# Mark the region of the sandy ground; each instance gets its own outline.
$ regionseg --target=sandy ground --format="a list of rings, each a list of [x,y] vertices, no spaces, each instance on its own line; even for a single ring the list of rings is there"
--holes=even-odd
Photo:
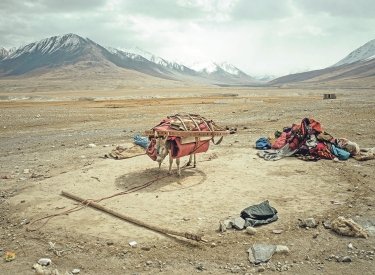
[[[245,274],[285,272],[289,274],[374,274],[375,229],[374,194],[375,160],[360,162],[355,160],[306,162],[293,157],[274,162],[268,162],[258,157],[254,145],[257,138],[272,136],[276,130],[309,117],[321,122],[323,129],[336,137],[345,137],[365,148],[375,147],[374,127],[375,123],[375,92],[368,90],[335,91],[337,100],[322,100],[325,90],[184,89],[169,90],[154,90],[148,94],[152,98],[146,98],[137,91],[113,92],[109,94],[90,93],[96,100],[66,100],[68,92],[62,96],[57,93],[39,95],[37,99],[0,101],[1,134],[0,143],[0,173],[13,178],[0,180],[0,249],[2,274],[35,274],[31,266],[41,258],[50,258],[53,264],[45,270],[58,269],[60,274],[68,274],[74,269],[80,269],[80,274],[193,274],[197,273],[222,274],[234,273]],[[220,145],[211,145],[208,152],[197,155],[198,163],[196,168],[187,167],[180,178],[175,175],[167,176],[168,163],[163,163],[160,173],[157,164],[145,155],[123,160],[102,158],[118,144],[133,141],[132,136],[143,133],[168,115],[185,112],[198,113],[224,127],[237,128],[237,133],[224,138]],[[203,234],[208,243],[190,241],[183,238],[156,232],[120,219],[98,210],[88,208],[55,217],[37,231],[26,232],[27,224],[34,219],[63,212],[78,205],[75,201],[60,194],[63,190],[87,199],[100,199],[155,180],[159,176],[159,180],[136,192],[103,200],[100,204],[129,217],[160,227],[176,231]],[[219,221],[237,217],[244,208],[268,200],[278,211],[279,221],[258,227],[255,235],[231,229],[223,233],[219,232]],[[368,239],[340,236],[320,224],[324,221],[331,221],[339,216],[350,217],[371,234]],[[255,243],[286,245],[291,251],[287,254],[275,254],[267,265],[256,266],[249,263],[247,250]],[[320,223],[318,227],[307,230],[298,226],[299,220],[311,217]],[[16,251],[16,261],[4,262],[6,251]],[[84,93],[72,91],[68,99],[83,98]],[[350,256],[352,262],[337,262],[334,257]],[[130,241],[137,241],[136,248],[129,245]],[[282,234],[274,234],[272,230],[282,230]],[[87,147],[91,143],[96,144],[94,148]],[[347,248],[351,242],[354,249]]]

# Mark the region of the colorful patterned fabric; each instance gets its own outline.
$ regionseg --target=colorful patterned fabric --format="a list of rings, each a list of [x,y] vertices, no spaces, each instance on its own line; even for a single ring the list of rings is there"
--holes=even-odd
[[[319,142],[317,146],[314,149],[310,150],[310,154],[313,156],[317,156],[323,159],[334,159],[335,157],[325,145],[324,143],[320,142]]]

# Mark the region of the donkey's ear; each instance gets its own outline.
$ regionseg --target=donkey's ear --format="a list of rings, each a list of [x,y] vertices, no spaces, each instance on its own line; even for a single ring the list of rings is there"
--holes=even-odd
[[[164,139],[167,139],[169,136],[169,132],[168,132],[164,135]]]
[[[157,138],[158,138],[158,136],[157,131],[154,131],[154,137]]]

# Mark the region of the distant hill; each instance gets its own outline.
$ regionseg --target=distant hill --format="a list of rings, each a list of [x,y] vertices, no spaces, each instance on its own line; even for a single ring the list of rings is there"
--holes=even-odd
[[[347,88],[375,88],[375,40],[371,40],[371,41],[360,47],[338,62],[328,68],[283,76],[268,82],[268,85],[283,87],[293,86],[304,87],[327,87],[338,88],[342,87]]]

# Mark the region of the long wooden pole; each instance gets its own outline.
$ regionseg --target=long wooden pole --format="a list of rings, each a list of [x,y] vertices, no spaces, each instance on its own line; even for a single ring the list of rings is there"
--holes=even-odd
[[[127,221],[133,223],[137,225],[142,226],[160,233],[178,236],[193,240],[207,242],[206,240],[202,239],[202,236],[191,233],[186,232],[184,233],[164,228],[162,228],[158,226],[148,224],[142,221],[125,215],[105,207],[97,203],[90,201],[89,201],[71,193],[65,191],[61,191],[63,195],[80,202],[88,206],[101,210],[114,216]]]

